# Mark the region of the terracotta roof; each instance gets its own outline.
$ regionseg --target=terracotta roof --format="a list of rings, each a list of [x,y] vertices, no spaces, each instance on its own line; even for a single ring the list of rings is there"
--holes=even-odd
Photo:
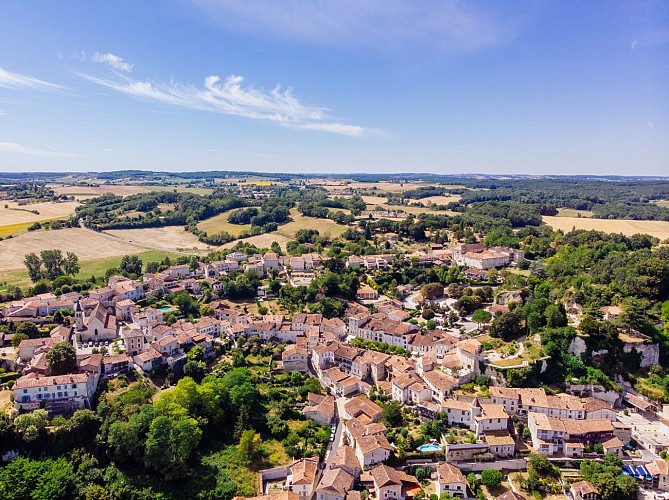
[[[310,485],[314,482],[318,468],[319,461],[318,457],[313,457],[309,458],[304,458],[293,463],[290,468],[292,476],[292,484],[297,485]]]
[[[352,416],[355,417],[361,414],[365,414],[373,420],[380,417],[383,411],[383,409],[365,396],[357,396],[345,404],[345,408],[347,413]]]
[[[571,491],[577,492],[581,494],[581,496],[588,494],[599,494],[599,490],[597,488],[587,481],[579,481],[571,485]]]
[[[396,485],[401,486],[403,482],[414,483],[418,484],[418,479],[403,472],[385,465],[379,465],[370,471],[370,475],[373,477],[374,484],[377,489],[390,485]]]
[[[373,436],[365,436],[359,437],[356,441],[357,446],[364,455],[375,450],[384,449],[392,451],[392,448],[386,437],[383,435],[375,435]]]
[[[347,445],[341,445],[337,450],[332,457],[330,464],[330,468],[333,468],[344,465],[348,467],[353,470],[361,468],[360,464],[352,447]]]
[[[339,467],[335,469],[329,469],[324,472],[316,491],[340,497],[344,497],[348,491],[353,487],[354,477]]]
[[[463,483],[467,484],[467,480],[460,470],[460,469],[453,465],[447,463],[443,463],[437,468],[438,480],[439,484]]]
[[[89,375],[86,373],[79,373],[77,374],[71,374],[55,376],[39,376],[36,374],[25,375],[16,380],[13,389],[19,389],[39,387],[77,383],[87,383],[89,379]]]

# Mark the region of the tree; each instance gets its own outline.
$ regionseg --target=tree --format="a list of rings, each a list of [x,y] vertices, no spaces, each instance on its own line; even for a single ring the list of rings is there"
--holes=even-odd
[[[472,321],[476,323],[481,330],[482,324],[486,324],[490,322],[492,318],[492,314],[490,312],[483,309],[477,309],[472,316]]]
[[[33,252],[25,255],[24,263],[28,271],[29,277],[34,284],[42,278],[42,268],[41,270],[42,263],[41,259]]]
[[[63,270],[66,275],[70,275],[74,276],[80,272],[80,266],[78,257],[75,253],[71,252],[67,252],[65,257],[63,261]]]
[[[491,336],[501,338],[506,341],[519,338],[524,332],[521,321],[521,317],[519,313],[515,311],[509,311],[511,312],[503,313],[495,318],[492,323],[489,331]]]
[[[206,373],[206,365],[203,361],[199,361],[191,359],[188,359],[183,368],[183,374],[188,377],[190,377],[196,382],[201,382],[204,377]]]
[[[184,316],[188,316],[195,315],[199,313],[199,306],[197,302],[191,295],[186,292],[180,292],[175,295],[173,300],[173,304],[176,305]]]
[[[252,463],[260,451],[262,442],[259,434],[251,429],[247,429],[242,433],[237,449],[242,460],[247,464]]]
[[[174,479],[182,477],[188,473],[186,462],[199,443],[202,433],[195,419],[188,417],[182,417],[177,419],[166,416],[158,416],[152,421],[146,438],[144,462],[147,467],[163,473],[167,479]]]
[[[554,304],[551,304],[546,307],[544,314],[546,319],[546,323],[547,327],[552,328],[566,327],[568,323],[566,314],[564,311],[564,309]]]
[[[403,424],[403,419],[401,409],[398,403],[394,401],[392,401],[383,405],[382,419],[388,428],[399,427]]]
[[[481,479],[482,483],[489,488],[494,488],[498,486],[502,481],[504,477],[500,471],[495,469],[485,470],[481,472]]]
[[[19,432],[23,434],[23,439],[28,442],[32,441],[38,437],[40,432],[45,429],[48,421],[48,412],[43,409],[38,409],[30,413],[19,415],[14,419],[14,425]]]
[[[440,283],[430,283],[425,285],[421,288],[420,292],[422,296],[425,300],[431,300],[443,297],[444,293],[444,286]]]
[[[52,280],[55,278],[64,274],[63,267],[63,258],[62,251],[58,249],[53,250],[44,250],[40,252],[40,256],[45,269],[44,273],[47,278]]]
[[[194,346],[189,352],[188,350],[187,356],[188,360],[199,361],[203,361],[205,353],[205,351],[203,347],[199,346]]]
[[[62,375],[76,371],[77,367],[76,349],[70,344],[66,342],[62,342],[55,345],[46,353],[47,363],[50,371],[52,375]]]
[[[138,256],[134,255],[124,255],[119,266],[120,271],[128,275],[134,275],[138,276],[142,274],[142,270],[143,262]]]
[[[19,345],[21,341],[29,339],[29,337],[27,334],[19,332],[20,333],[15,333],[12,339],[11,343],[13,348],[18,348]]]

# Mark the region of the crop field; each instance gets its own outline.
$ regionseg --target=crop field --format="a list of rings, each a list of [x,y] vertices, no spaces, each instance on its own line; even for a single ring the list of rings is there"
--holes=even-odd
[[[306,217],[302,215],[295,209],[291,209],[290,213],[293,220],[286,224],[279,226],[277,233],[281,235],[286,236],[292,239],[297,231],[301,229],[314,229],[318,230],[321,236],[329,235],[332,238],[339,237],[349,226],[340,225],[331,220],[311,217]]]
[[[107,270],[119,266],[123,255],[87,260],[80,260],[81,269],[77,277],[79,279],[87,279],[94,275],[97,276],[104,275]],[[24,269],[8,270],[10,271],[0,270],[0,280],[5,281],[12,285],[24,287],[31,284],[27,271]],[[136,255],[145,263],[151,261],[161,261],[168,256],[172,259],[176,259],[179,255],[158,251],[148,251],[142,252],[140,248],[126,253]]]
[[[669,208],[669,200],[657,200],[652,203],[654,203],[659,206],[667,208]]]
[[[387,203],[388,199],[386,197],[366,195],[361,197],[366,204],[371,205],[379,205]]]
[[[284,251],[287,243],[290,239],[292,239],[275,232],[250,237],[245,239],[232,241],[221,246],[220,248],[232,248],[238,244],[236,243],[242,242],[254,245],[259,248],[269,248],[274,241],[276,241]]]
[[[436,205],[445,205],[452,202],[456,202],[461,199],[461,195],[450,195],[446,196],[433,196],[420,199],[415,202],[421,202],[426,205],[430,203],[434,203]]]
[[[27,228],[35,222],[42,222],[50,220],[67,218],[74,213],[75,208],[80,204],[76,202],[63,202],[59,203],[51,202],[44,202],[18,206],[17,202],[4,201],[0,201],[0,237],[14,236],[27,231]],[[36,210],[38,214],[31,212]]]
[[[63,194],[77,198],[83,199],[100,196],[106,193],[110,193],[121,196],[126,196],[134,194],[150,192],[148,191],[152,190],[145,187],[134,185],[106,185],[102,184],[97,186],[79,186],[75,185],[63,186],[50,186],[56,194],[63,195]]]
[[[207,195],[212,193],[213,189],[208,188],[196,187],[191,187],[175,185],[163,185],[159,186],[148,185],[144,186],[126,186],[129,187],[138,187],[146,190],[142,192],[155,191],[175,191],[179,193],[189,193],[203,195]]]
[[[452,215],[456,212],[448,211],[443,211],[430,209],[428,208],[412,206],[396,205],[390,205],[383,203],[385,204],[367,204],[366,210],[372,211],[376,209],[377,205],[388,211],[400,211],[416,215],[427,213],[431,214]]]
[[[209,234],[215,234],[223,231],[227,232],[233,236],[238,236],[243,232],[251,229],[251,225],[247,224],[241,225],[229,223],[227,219],[232,210],[229,210],[213,217],[202,221],[197,224],[198,229],[205,231]]]
[[[103,231],[108,234],[120,239],[127,243],[135,244],[147,248],[169,252],[183,252],[204,253],[212,251],[215,248],[199,241],[196,236],[191,233],[184,230],[183,226],[166,226],[166,227],[112,230]]]
[[[592,211],[582,210],[578,210],[566,208],[559,208],[558,211],[558,217],[578,217],[591,218],[593,215]]]
[[[579,229],[603,231],[609,233],[621,233],[628,236],[636,234],[648,234],[656,237],[662,240],[669,239],[669,222],[665,221],[648,221],[626,220],[600,219],[569,217],[560,217],[544,216],[543,221],[554,229],[560,229],[566,232],[570,231],[574,228]]]

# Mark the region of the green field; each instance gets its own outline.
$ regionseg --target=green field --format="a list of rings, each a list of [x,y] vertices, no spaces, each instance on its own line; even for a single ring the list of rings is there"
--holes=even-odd
[[[119,266],[123,256],[116,256],[79,262],[82,268],[76,278],[80,280],[85,280],[89,278],[93,275],[98,276],[104,276],[107,269]],[[7,272],[3,277],[8,285],[26,287],[32,285],[26,269]],[[149,251],[136,254],[145,264],[150,261],[161,261],[167,256],[174,260],[180,256],[161,251]]]
[[[593,215],[592,211],[582,210],[578,210],[566,208],[559,208],[557,217],[572,217],[591,218]]]

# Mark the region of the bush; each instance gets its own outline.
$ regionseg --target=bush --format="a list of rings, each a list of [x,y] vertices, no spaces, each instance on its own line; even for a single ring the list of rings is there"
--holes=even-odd
[[[500,485],[503,479],[503,474],[499,470],[493,469],[491,470],[485,470],[481,472],[481,479],[482,483],[489,488],[494,488]]]

